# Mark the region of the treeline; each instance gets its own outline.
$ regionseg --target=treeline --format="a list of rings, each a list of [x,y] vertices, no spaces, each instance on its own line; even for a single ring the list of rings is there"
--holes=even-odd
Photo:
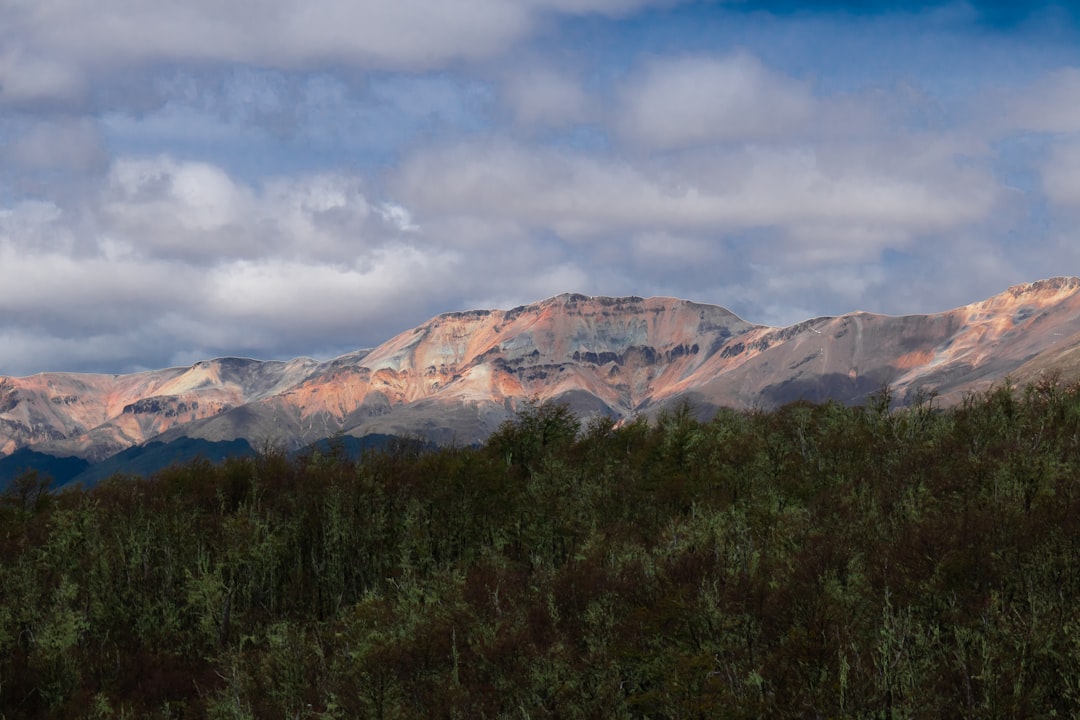
[[[885,390],[864,407],[797,403],[769,412],[723,411],[706,423],[687,407],[619,427],[597,418],[582,426],[563,405],[530,406],[480,448],[431,449],[405,439],[355,460],[333,450],[296,459],[279,454],[176,467],[147,480],[115,477],[91,489],[50,494],[43,479],[27,474],[0,498],[0,718],[90,717],[95,718],[973,718],[1075,716],[1080,712],[1080,387],[1049,381],[1019,391],[1007,385],[942,410],[929,398],[892,412]]]

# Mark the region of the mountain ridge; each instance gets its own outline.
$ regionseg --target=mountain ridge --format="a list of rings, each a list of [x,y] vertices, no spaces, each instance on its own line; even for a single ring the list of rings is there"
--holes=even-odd
[[[721,306],[668,297],[612,297],[565,293],[507,310],[467,310],[442,313],[373,347],[322,361],[305,358],[269,361],[232,357],[203,360],[192,365],[130,374],[43,373],[22,377],[0,376],[0,457],[24,448],[56,456],[73,456],[95,462],[153,439],[166,443],[182,438],[281,444],[293,449],[332,435],[420,435],[437,442],[473,442],[483,439],[525,401],[565,401],[579,414],[601,413],[620,420],[652,413],[684,397],[705,413],[719,407],[767,407],[798,399],[860,402],[887,383],[901,401],[922,390],[934,390],[945,404],[1009,376],[1020,382],[1058,368],[1069,374],[1080,367],[1080,277],[1058,277],[1015,285],[984,300],[934,314],[889,315],[861,312],[811,318],[784,328],[754,324]]]

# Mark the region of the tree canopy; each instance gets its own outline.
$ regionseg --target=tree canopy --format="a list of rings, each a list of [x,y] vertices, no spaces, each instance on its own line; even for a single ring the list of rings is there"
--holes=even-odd
[[[860,407],[799,402],[769,412],[724,410],[704,423],[687,407],[621,426],[599,416],[582,425],[566,406],[531,404],[480,447],[431,448],[403,441],[354,459],[332,452],[289,458],[279,453],[173,467],[146,480],[116,476],[91,489],[49,493],[41,476],[26,476],[0,496],[0,717],[415,718],[1006,717],[1076,715],[1080,707],[1080,388],[1049,380],[1020,390],[1006,385],[941,410],[928,395],[911,407],[890,411],[887,396]]]

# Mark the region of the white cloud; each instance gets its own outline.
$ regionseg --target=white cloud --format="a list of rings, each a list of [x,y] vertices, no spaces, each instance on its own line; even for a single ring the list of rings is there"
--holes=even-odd
[[[407,245],[392,245],[374,252],[351,265],[320,264],[274,259],[260,262],[242,261],[220,265],[209,272],[206,303],[219,317],[252,323],[255,327],[285,329],[293,333],[316,331],[320,334],[355,327],[370,321],[386,307],[417,305],[410,297],[422,298],[424,287],[438,287],[440,277],[451,272],[457,264],[452,254],[441,252],[423,252]]]
[[[11,327],[34,328],[43,334],[57,333],[78,337],[109,332],[119,332],[148,318],[175,303],[183,304],[191,292],[198,293],[199,272],[194,268],[135,258],[77,257],[61,252],[15,247],[11,242],[0,242],[0,307],[5,308],[5,325]],[[0,366],[5,357],[0,352]]]
[[[118,371],[164,363],[199,351],[214,354],[244,352],[264,358],[334,349],[351,350],[401,331],[400,314],[422,321],[435,301],[465,285],[460,256],[453,248],[426,245],[405,205],[380,202],[373,213],[356,177],[330,173],[270,180],[253,188],[208,163],[183,162],[163,157],[119,159],[109,171],[103,191],[67,207],[53,202],[25,201],[0,210],[0,307],[5,308],[2,329],[12,343],[0,346],[0,373],[23,373],[45,369],[28,361],[37,350],[50,349],[50,368]],[[113,354],[101,354],[108,343]]]
[[[629,142],[652,148],[668,149],[720,142],[770,140],[789,137],[811,121],[815,108],[814,98],[806,84],[769,70],[756,58],[745,53],[720,58],[704,57],[654,58],[640,74],[628,79],[623,89],[615,125]]]
[[[366,248],[379,245],[386,236],[381,227],[371,222],[372,210],[357,177],[339,173],[329,173],[267,180],[258,197],[258,232],[265,248],[256,255],[262,257],[277,252],[287,256],[327,262],[339,262],[352,257]]]
[[[357,178],[336,172],[266,179],[255,188],[237,180],[215,165],[198,162],[181,162],[167,156],[147,158],[123,158],[115,162],[109,172],[101,207],[102,227],[112,241],[149,256],[177,258],[208,263],[229,258],[256,259],[279,255],[335,262],[349,258],[386,236],[379,223],[371,223],[372,211]],[[408,221],[408,210],[399,206],[396,222]],[[391,222],[398,231],[404,228]]]
[[[246,226],[255,209],[255,199],[249,189],[237,184],[221,169],[207,163],[175,161],[168,157],[120,159],[110,169],[102,211],[108,228],[131,246],[152,255],[164,255],[172,257],[210,257],[252,253],[257,240]]]

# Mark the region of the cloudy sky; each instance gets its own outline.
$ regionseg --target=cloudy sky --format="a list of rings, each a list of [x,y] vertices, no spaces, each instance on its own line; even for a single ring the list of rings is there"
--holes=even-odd
[[[894,314],[940,311],[987,297],[1017,283],[1080,272],[1080,22],[1067,3],[690,0],[187,0],[6,0],[0,3],[0,374],[21,375],[46,370],[117,372],[185,364],[213,356],[325,357],[378,343],[442,311],[518,305],[567,291],[611,295],[670,295],[726,306],[750,321],[776,325],[859,309]]]

